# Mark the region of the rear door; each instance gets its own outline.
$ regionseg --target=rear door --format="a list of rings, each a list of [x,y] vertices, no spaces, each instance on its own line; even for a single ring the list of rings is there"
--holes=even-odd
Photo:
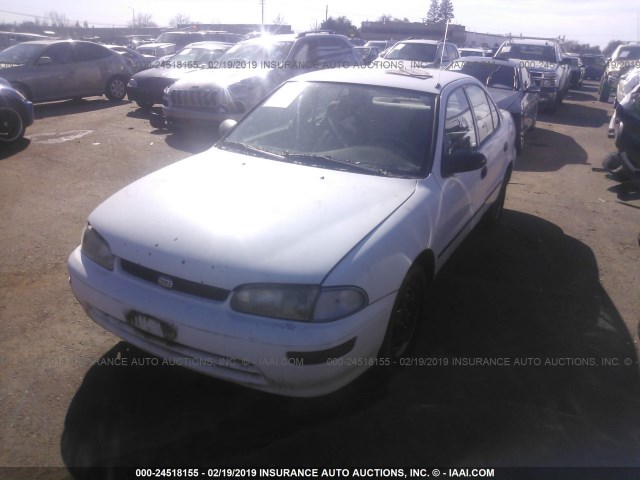
[[[106,83],[112,72],[111,65],[112,57],[118,54],[100,45],[88,42],[74,42],[75,60],[73,65],[74,69],[76,96],[93,95],[101,94],[105,91]]]

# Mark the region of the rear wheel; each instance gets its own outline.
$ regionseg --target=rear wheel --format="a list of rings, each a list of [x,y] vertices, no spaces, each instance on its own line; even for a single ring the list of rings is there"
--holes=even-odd
[[[427,294],[427,282],[424,270],[414,264],[409,270],[398,292],[380,351],[380,357],[389,359],[392,365],[409,352],[415,340],[418,329],[424,319]]]
[[[610,94],[610,88],[608,84],[606,77],[602,77],[598,94],[598,97],[599,101],[604,102],[608,102]]]
[[[8,107],[0,107],[0,143],[8,144],[17,141],[23,137],[26,128],[21,116],[14,108]]]
[[[126,81],[124,77],[118,76],[114,76],[109,79],[107,83],[105,91],[105,95],[109,100],[114,101],[119,101],[123,100],[126,94]]]

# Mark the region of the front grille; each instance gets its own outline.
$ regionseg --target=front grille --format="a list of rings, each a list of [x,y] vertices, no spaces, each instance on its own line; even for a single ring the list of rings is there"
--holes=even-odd
[[[530,72],[530,76],[533,81],[534,85],[539,86],[541,86],[542,76],[543,78],[543,73],[539,72]]]
[[[175,89],[170,92],[172,105],[183,107],[214,107],[218,104],[217,97],[218,93],[217,91],[193,89],[185,90]]]
[[[218,301],[225,301],[228,297],[231,291],[224,289],[211,286],[205,284],[179,278],[139,265],[124,259],[120,259],[122,270],[131,275],[159,286],[161,281],[165,285],[171,284],[171,287],[164,286],[160,288],[166,288],[170,290]]]

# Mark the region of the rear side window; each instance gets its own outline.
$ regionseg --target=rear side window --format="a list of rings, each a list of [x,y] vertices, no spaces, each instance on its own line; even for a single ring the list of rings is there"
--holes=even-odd
[[[342,66],[341,62],[348,62],[352,64],[356,61],[357,57],[355,56],[353,47],[347,42],[335,37],[327,37],[325,38],[317,38],[312,41],[310,45],[310,61],[314,63],[323,64],[327,64],[330,66]],[[339,61],[341,65],[330,65]]]
[[[91,61],[106,58],[112,55],[112,51],[100,45],[92,43],[77,43],[74,45],[76,60],[77,62]]]

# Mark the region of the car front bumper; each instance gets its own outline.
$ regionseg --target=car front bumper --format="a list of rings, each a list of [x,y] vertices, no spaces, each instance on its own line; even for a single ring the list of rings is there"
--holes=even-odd
[[[384,337],[396,294],[388,295],[353,315],[336,321],[324,323],[305,323],[259,317],[235,312],[229,306],[230,301],[213,301],[169,290],[127,274],[117,262],[114,271],[105,270],[83,255],[79,246],[68,258],[71,289],[89,317],[108,330],[141,349],[177,364],[208,375],[256,389],[278,394],[297,397],[311,397],[330,393],[347,384],[376,363],[377,354]]]

